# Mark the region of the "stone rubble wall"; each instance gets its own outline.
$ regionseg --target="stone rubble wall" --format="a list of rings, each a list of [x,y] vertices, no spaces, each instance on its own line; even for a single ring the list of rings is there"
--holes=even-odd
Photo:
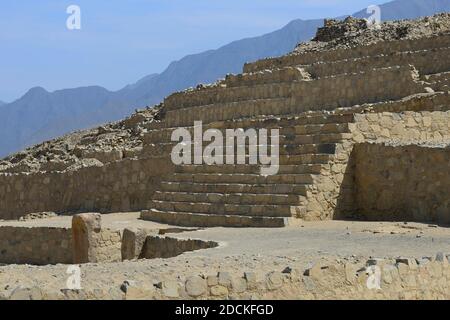
[[[20,227],[2,226],[0,229],[0,263],[13,264],[31,264],[42,265],[62,263],[72,263],[72,236],[71,229],[65,228],[37,227],[30,228]]]
[[[366,220],[381,220],[435,222],[445,224],[450,224],[450,173],[449,169],[450,161],[450,147],[444,148],[434,147],[424,147],[415,145],[393,146],[382,144],[360,144],[355,146],[354,154],[356,162],[355,176],[356,212]]]
[[[271,58],[264,59],[244,65],[243,73],[257,72],[261,70],[278,68],[287,66],[302,65],[309,65],[319,61],[334,61],[381,55],[388,55],[400,52],[407,52],[440,48],[450,47],[450,34],[444,34],[446,35],[432,36],[424,38],[405,40],[400,40],[378,43],[366,46],[362,46],[346,49],[342,49],[330,50],[322,52],[310,52],[299,54],[293,54],[281,57]]]
[[[50,211],[57,212],[87,212],[92,211],[107,212],[136,211],[147,208],[148,203],[153,193],[158,187],[161,177],[171,172],[173,164],[165,158],[149,158],[136,160],[125,160],[113,163],[100,167],[88,167],[75,171],[23,174],[0,174],[0,216],[4,219],[17,219],[29,213]]]

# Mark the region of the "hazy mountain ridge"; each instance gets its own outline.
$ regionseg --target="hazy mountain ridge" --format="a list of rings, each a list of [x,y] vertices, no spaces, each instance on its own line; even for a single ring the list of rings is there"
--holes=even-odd
[[[290,22],[283,28],[263,36],[238,40],[217,49],[187,56],[170,64],[166,70],[160,74],[152,74],[143,78],[135,83],[115,92],[96,86],[60,90],[50,93],[39,87],[30,89],[24,96],[12,103],[4,104],[0,112],[0,133],[3,138],[0,143],[0,156],[4,156],[25,147],[75,130],[87,128],[107,122],[119,120],[129,114],[135,109],[158,103],[168,94],[202,83],[213,82],[228,73],[240,73],[244,63],[271,56],[279,56],[292,51],[299,42],[308,40],[314,36],[317,28],[322,25],[323,20],[302,20],[298,19]],[[414,18],[450,10],[450,0],[397,0],[381,6],[383,20],[388,20]],[[357,17],[368,17],[365,9],[353,15]]]

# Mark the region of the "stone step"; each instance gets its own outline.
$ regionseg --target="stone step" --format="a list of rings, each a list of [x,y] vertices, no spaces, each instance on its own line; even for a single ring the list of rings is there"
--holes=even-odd
[[[259,174],[261,169],[260,165],[228,165],[181,165],[175,167],[175,173],[191,173],[195,174],[204,173],[235,174]],[[278,174],[319,174],[325,166],[318,164],[306,164],[304,165],[280,165],[279,168]]]
[[[287,156],[283,155],[280,155],[279,162],[282,165],[305,164],[326,164],[331,160],[333,159],[333,155],[327,154],[300,154],[298,155],[291,155]]]
[[[245,129],[252,128],[264,128],[268,129],[279,128],[289,128],[306,125],[346,124],[354,122],[354,113],[340,114],[325,114],[320,112],[315,114],[309,114],[295,117],[279,118],[268,117],[268,118],[263,117],[245,118],[232,121],[221,121],[209,124],[210,125],[204,125],[204,129],[215,128],[221,129],[232,128],[241,128]],[[159,142],[163,140],[170,141],[172,132],[179,127],[171,127],[167,128],[161,127],[162,128],[150,129],[144,136],[144,141],[150,143],[153,141]],[[186,127],[182,127],[192,132],[193,126],[188,126]]]
[[[323,154],[281,154],[280,152],[278,159],[278,165],[291,165],[314,164],[328,164],[329,161],[333,159],[334,155],[329,153]],[[243,165],[249,164],[249,157],[247,153],[244,157],[245,159],[245,164],[240,164]],[[192,156],[191,160],[191,164],[195,162]],[[237,159],[235,158],[233,162],[237,164]],[[273,166],[275,162],[272,162]],[[261,166],[262,167],[268,167],[266,166]]]
[[[288,225],[288,218],[258,217],[233,216],[229,215],[211,215],[196,213],[169,212],[152,209],[153,210],[145,210],[141,212],[141,219],[167,224],[188,227],[261,227],[265,228],[278,227],[284,227]]]
[[[335,154],[336,148],[336,143],[324,143],[320,144],[300,144],[302,145],[295,144],[279,145],[279,154],[285,156],[289,155],[302,154]],[[173,147],[177,144],[173,143],[162,143],[158,144],[151,144],[145,146],[145,154],[160,155],[168,155],[172,153]],[[270,150],[273,150],[274,145],[258,145],[258,151],[260,147],[267,147],[270,154]],[[249,152],[250,146],[245,146],[245,153],[248,154]]]
[[[165,182],[176,182],[199,183],[222,183],[227,184],[232,183],[256,185],[277,184],[308,184],[314,182],[314,175],[310,174],[282,174],[267,176],[263,176],[259,174],[217,173],[175,173],[166,178]]]
[[[291,206],[283,205],[253,205],[208,203],[171,202],[153,200],[150,207],[159,211],[180,212],[195,212],[204,214],[223,215],[257,216],[258,217],[264,216],[269,217],[291,217]]]
[[[222,193],[200,193],[178,192],[166,192],[156,191],[152,200],[180,202],[199,202],[216,203],[239,204],[247,204],[251,205],[253,204],[292,205],[298,205],[300,199],[298,195],[266,194],[235,193],[230,193],[226,194]]]
[[[233,175],[233,179],[231,179],[231,175],[223,180],[233,180],[234,182],[226,182],[222,180],[223,176],[215,175],[209,175],[214,176],[216,181],[211,183],[204,183],[203,181],[197,182],[181,182],[165,181],[161,183],[161,191],[174,192],[213,193],[222,193],[226,194],[231,193],[248,193],[255,194],[253,193],[272,194],[287,194],[306,195],[309,185],[308,183],[299,183],[293,182],[277,183],[273,182],[266,184],[255,184],[235,182],[240,178]],[[213,180],[208,178],[204,180]],[[278,177],[283,178],[283,175]]]
[[[268,129],[278,129],[280,136],[293,135],[321,134],[344,133],[349,132],[348,123],[336,123],[314,124],[303,124],[295,125],[293,122],[285,127],[277,126],[268,126],[263,128]],[[146,133],[146,137],[145,139],[148,143],[155,142],[171,141],[171,138],[173,131],[179,128],[169,128],[162,130],[156,130]],[[194,127],[185,127],[190,133],[192,138],[194,134]],[[225,138],[226,135],[225,129],[231,129],[227,127],[219,129],[222,133]],[[249,127],[240,127],[245,130],[249,129]],[[203,130],[204,131],[210,128],[208,127],[204,127]],[[241,128],[239,127],[235,127],[234,129]],[[257,130],[259,128],[253,128]],[[270,131],[268,134],[270,135]]]

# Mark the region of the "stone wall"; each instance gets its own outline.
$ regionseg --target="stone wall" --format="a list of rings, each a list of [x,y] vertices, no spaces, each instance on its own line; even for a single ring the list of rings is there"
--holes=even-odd
[[[148,158],[136,160],[125,160],[111,163],[101,167],[88,167],[75,171],[53,172],[44,172],[28,174],[0,174],[0,218],[5,219],[16,219],[29,213],[49,211],[60,212],[80,212],[93,211],[106,212],[135,211],[147,208],[148,202],[159,184],[160,177],[172,171],[171,163],[165,158]]]
[[[117,230],[103,229],[98,233],[94,237],[93,242],[91,245],[95,247],[95,253],[97,262],[117,262],[122,261],[121,252],[121,232]]]
[[[399,106],[407,109],[408,103],[401,104],[394,103],[385,105],[386,109],[398,109],[399,113],[379,110],[381,112],[355,113],[353,122],[349,123],[350,137],[342,141],[336,148],[336,152],[333,159],[322,172],[320,178],[302,201],[302,210],[297,213],[297,217],[309,220],[318,220],[350,217],[357,213],[358,209],[355,205],[357,194],[355,187],[355,169],[359,164],[359,159],[354,156],[353,149],[356,144],[369,142],[374,143],[394,142],[403,144],[420,143],[426,143],[441,144],[450,143],[450,111],[400,111]],[[419,99],[419,103],[415,103],[413,98],[410,105],[414,109],[416,104],[420,106],[426,106],[426,101]],[[437,103],[434,107],[438,107],[441,103]]]
[[[447,254],[439,253],[434,257],[423,257],[419,258],[403,257],[392,259],[373,259],[357,261],[345,259],[317,262],[307,269],[294,263],[289,266],[281,266],[269,272],[263,272],[256,269],[246,269],[229,270],[213,267],[200,274],[191,274],[161,271],[152,282],[143,282],[125,281],[119,288],[106,286],[101,289],[65,290],[64,294],[48,291],[44,288],[37,288],[39,299],[113,299],[139,300],[166,299],[164,300],[193,299],[203,300],[207,299],[260,300],[284,299],[319,300],[339,300],[350,299],[379,300],[383,299],[402,300],[450,299],[450,267]],[[36,288],[25,288],[31,292]],[[14,298],[14,291],[9,298]]]
[[[0,226],[0,263],[11,264],[32,264],[36,265],[63,264],[73,264],[73,237],[71,228],[37,227],[24,227]],[[97,262],[110,262],[121,261],[121,233],[115,230],[103,229],[96,235],[94,241],[91,245],[95,247],[95,257]]]
[[[175,280],[162,282],[155,292],[147,292],[148,299],[251,299],[339,299],[392,299],[399,300],[422,299],[450,299],[450,267],[447,257],[440,252],[436,257],[428,257],[424,258],[372,259],[360,264],[351,262],[317,263],[307,270],[293,267],[287,267],[283,270],[277,270],[262,275],[252,270],[239,275],[221,271],[216,274],[204,275],[196,275],[185,277],[185,281]]]
[[[403,52],[423,50],[429,50],[439,48],[450,47],[450,35],[441,35],[439,36],[432,36],[425,38],[406,40],[391,41],[382,43],[376,43],[371,45],[358,47],[347,49],[339,49],[320,52],[311,52],[300,54],[293,54],[282,57],[262,59],[256,62],[245,64],[244,69],[245,73],[255,72],[266,69],[272,69],[286,66],[299,65],[305,65],[312,64],[318,61],[335,61],[369,56],[394,54],[398,52]]]
[[[434,222],[446,224],[450,224],[450,173],[449,169],[450,159],[450,148],[424,147],[415,145],[397,146],[391,146],[383,144],[361,144],[355,146],[354,153],[356,165],[355,174],[355,183],[357,214],[367,220],[422,221]]]
[[[0,229],[0,263],[15,264],[34,264],[41,265],[63,263],[72,263],[72,236],[71,229],[63,228],[37,227],[32,228],[3,226]]]
[[[218,244],[212,241],[206,241],[194,239],[180,239],[167,237],[155,236],[147,236],[139,258],[144,259],[167,258],[174,257],[179,255],[185,252],[216,247]]]
[[[277,115],[303,112],[317,110],[330,110],[340,107],[349,107],[359,104],[399,99],[415,93],[425,92],[423,85],[416,81],[418,74],[409,67],[395,67],[371,70],[364,73],[346,74],[323,78],[318,80],[294,82],[288,85],[284,84],[261,85],[253,87],[232,88],[227,91],[229,102],[221,100],[223,95],[212,93],[210,98],[203,98],[210,94],[206,91],[199,96],[193,95],[191,99],[187,93],[183,100],[173,104],[180,108],[196,105],[205,105],[190,108],[185,110],[173,110],[166,112],[167,127],[186,126],[192,126],[194,122],[201,120],[205,123],[261,115]],[[385,87],[386,82],[393,85]],[[231,90],[237,91],[234,95]]]
[[[319,62],[306,67],[305,66],[305,71],[309,72],[313,77],[324,77],[334,75],[360,71],[372,68],[381,68],[411,64],[418,70],[420,74],[432,74],[450,70],[450,60],[447,58],[450,54],[450,48],[446,47],[432,50],[423,50],[412,52],[401,52],[387,56],[383,55],[377,56],[370,56],[354,59],[350,59],[328,62]],[[431,60],[436,62],[434,63],[430,63]]]

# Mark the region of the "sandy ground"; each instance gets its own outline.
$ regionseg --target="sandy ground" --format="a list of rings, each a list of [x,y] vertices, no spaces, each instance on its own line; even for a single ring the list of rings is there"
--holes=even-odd
[[[87,264],[82,266],[84,288],[93,290],[97,288],[111,288],[118,289],[123,281],[128,280],[150,283],[155,283],[163,279],[176,276],[182,277],[194,274],[210,274],[221,270],[239,273],[246,271],[257,271],[262,273],[277,270],[281,271],[288,266],[307,268],[320,259],[364,260],[370,257],[385,258],[394,258],[400,256],[418,257],[433,256],[438,252],[450,253],[450,228],[418,223],[384,222],[324,221],[322,222],[306,222],[295,226],[274,229],[238,228],[213,228],[177,233],[169,233],[168,237],[191,238],[217,241],[220,245],[216,248],[189,252],[170,259],[155,259],[102,264]],[[67,265],[47,266],[9,265],[0,267],[0,292],[8,292],[18,286],[37,286],[58,291],[65,288]],[[103,226],[108,228],[141,227],[159,229],[169,229],[173,226],[164,225],[138,220],[139,213],[103,215]],[[57,217],[23,222],[0,222],[0,225],[32,226],[70,226],[70,217]]]

